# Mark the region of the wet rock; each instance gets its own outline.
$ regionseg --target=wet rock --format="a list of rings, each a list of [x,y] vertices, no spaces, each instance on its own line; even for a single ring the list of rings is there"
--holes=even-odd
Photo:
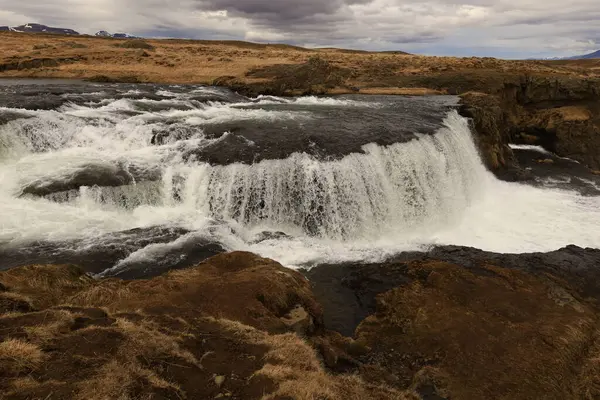
[[[65,241],[43,242],[28,243],[20,247],[8,246],[0,246],[0,270],[39,263],[69,264],[82,265],[88,273],[98,274],[115,266],[119,261],[124,260],[131,254],[148,246],[170,243],[191,232],[181,228],[159,227],[139,228],[95,237],[93,243],[84,239]],[[154,259],[131,262],[114,274],[119,273],[137,278],[142,278],[161,274],[170,268],[172,262],[176,267],[183,268],[191,266],[224,250],[220,247],[213,247],[211,243],[190,240],[178,246],[173,246]],[[189,254],[182,253],[189,250]]]
[[[269,240],[274,240],[291,239],[291,236],[290,236],[283,232],[278,231],[276,232],[268,231],[264,231],[257,235],[257,237],[251,242],[254,244],[260,243]]]
[[[22,190],[22,195],[26,195],[43,196],[58,192],[62,192],[77,189],[84,186],[90,187],[95,186],[114,187],[128,185],[135,182],[148,181],[158,181],[161,177],[161,171],[157,168],[144,168],[122,164],[113,165],[99,164],[89,164],[80,166],[75,171],[71,171],[62,176],[54,177],[50,176],[25,184]]]
[[[554,162],[554,160],[547,158],[545,159],[537,160],[538,163],[543,164],[553,164]]]
[[[515,160],[512,151],[508,146],[510,142],[510,136],[508,116],[503,107],[503,105],[498,97],[492,95],[481,93],[473,93],[469,92],[461,97],[460,115],[472,119],[474,131],[477,133],[476,142],[481,151],[483,160],[487,167],[493,172],[497,174],[507,169],[517,169],[518,165]]]

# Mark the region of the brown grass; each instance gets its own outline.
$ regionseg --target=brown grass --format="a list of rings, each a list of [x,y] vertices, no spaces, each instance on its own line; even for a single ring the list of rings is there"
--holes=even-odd
[[[409,392],[402,392],[391,389],[368,384],[356,376],[332,376],[324,368],[314,349],[304,340],[295,334],[269,335],[235,321],[225,320],[214,320],[224,328],[242,338],[246,341],[267,346],[269,350],[265,356],[265,366],[255,374],[266,377],[278,383],[278,388],[274,392],[264,396],[262,400],[270,400],[284,398],[291,398],[295,400],[360,400],[367,399],[390,400],[416,400],[420,398]]]
[[[55,305],[64,300],[66,294],[77,291],[84,287],[88,286],[93,282],[93,278],[85,275],[81,269],[72,266],[40,265],[34,265],[0,272],[0,282],[12,292],[27,297],[36,308],[44,308]]]
[[[377,313],[363,321],[357,330],[358,341],[369,347],[380,349],[377,356],[383,368],[394,372],[405,382],[433,381],[444,392],[452,393],[452,398],[535,398],[541,393],[552,393],[552,398],[579,399],[571,390],[579,378],[578,371],[595,330],[597,322],[593,310],[573,297],[571,288],[563,282],[559,288],[571,296],[566,304],[563,296],[557,296],[556,282],[512,270],[491,266],[483,266],[484,273],[475,273],[454,265],[434,261],[419,263],[409,266],[408,273],[421,278],[404,287],[394,289],[380,296]],[[438,370],[423,372],[424,376],[415,376],[431,359],[436,360],[433,364]]]
[[[18,293],[4,292],[0,292],[0,313],[26,311],[34,308],[32,300],[28,297]]]
[[[416,88],[380,87],[371,87],[367,88],[361,88],[359,92],[360,94],[379,95],[401,95],[418,96],[433,95],[437,95],[448,94],[443,91],[425,88]]]
[[[0,371],[5,374],[14,375],[29,371],[34,370],[40,366],[44,360],[44,355],[41,349],[37,346],[33,344],[16,339],[8,339],[0,343]]]
[[[570,106],[562,107],[554,110],[559,113],[565,121],[588,121],[591,117],[591,113],[588,109],[584,107]]]
[[[122,363],[115,361],[111,361],[100,368],[97,375],[81,384],[76,399],[85,400],[93,399],[102,400],[128,400],[136,398],[135,393],[140,387],[149,386],[161,389],[169,389],[175,393],[179,393],[180,389],[177,385],[167,382],[152,371],[144,368],[134,361]]]
[[[45,321],[47,317],[48,322],[46,323],[24,328],[25,331],[30,342],[37,345],[47,345],[55,339],[60,336],[61,333],[66,333],[70,331],[70,328],[73,324],[76,316],[70,312],[59,310],[60,311],[47,312],[47,314],[51,314],[44,318]]]
[[[168,358],[175,358],[196,366],[200,368],[200,364],[194,355],[188,351],[181,348],[180,344],[181,338],[173,335],[168,335],[159,331],[158,327],[147,321],[134,323],[125,319],[119,318],[117,321],[117,325],[120,331],[126,335],[128,344],[125,347],[124,351],[130,354],[132,358],[141,356],[146,359],[151,360],[158,360]]]
[[[11,68],[0,75],[5,77],[75,78],[80,79],[102,76],[115,80],[125,77],[133,77],[142,82],[179,83],[211,83],[219,77],[230,76],[246,83],[257,82],[254,78],[248,76],[249,72],[258,69],[282,65],[299,65],[316,56],[339,68],[343,68],[353,72],[338,88],[325,88],[332,93],[350,87],[359,87],[367,91],[394,94],[412,94],[412,89],[419,93],[421,86],[442,91],[467,72],[473,77],[472,81],[465,82],[463,91],[475,86],[488,87],[487,78],[502,81],[503,77],[530,74],[560,76],[592,77],[600,75],[600,71],[595,63],[584,62],[572,63],[558,63],[534,61],[512,61],[482,58],[430,57],[397,53],[379,53],[333,49],[308,49],[283,45],[268,45],[231,41],[153,40],[121,40],[87,37],[76,37],[21,34],[6,32],[0,34],[0,66],[35,59],[48,59],[59,60],[56,66],[37,68]],[[153,50],[151,54],[144,55],[131,49]]]

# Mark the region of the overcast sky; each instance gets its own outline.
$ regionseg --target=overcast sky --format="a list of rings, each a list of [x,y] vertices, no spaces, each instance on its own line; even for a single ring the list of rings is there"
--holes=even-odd
[[[155,37],[178,37],[208,39],[237,39],[261,42],[281,42],[309,46],[330,46],[374,50],[401,50],[430,55],[491,56],[511,58],[566,56],[588,53],[600,49],[600,0],[465,0],[461,2],[450,0],[419,0],[415,1],[393,0],[180,0],[0,0],[0,25],[18,25],[29,22],[74,29],[82,33],[94,33],[99,30]]]

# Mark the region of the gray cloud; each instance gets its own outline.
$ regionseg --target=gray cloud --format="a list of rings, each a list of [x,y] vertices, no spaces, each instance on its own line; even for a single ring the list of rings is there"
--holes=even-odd
[[[49,0],[42,2],[0,0],[0,25],[38,22],[72,28],[89,33],[102,29],[165,37],[176,36],[194,38],[240,39],[271,42],[284,42],[316,46],[339,46],[379,50],[403,50],[430,54],[469,55],[496,55],[506,57],[570,55],[600,49],[598,30],[600,17],[600,3],[596,0],[572,0],[566,3],[558,0],[450,0],[418,0],[408,3],[404,0],[186,0],[176,2],[169,0]]]

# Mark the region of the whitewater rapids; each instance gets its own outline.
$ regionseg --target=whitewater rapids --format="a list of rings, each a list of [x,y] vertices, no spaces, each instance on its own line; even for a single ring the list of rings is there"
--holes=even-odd
[[[463,245],[503,253],[551,251],[569,244],[600,248],[600,196],[583,196],[576,192],[501,182],[485,169],[475,146],[468,122],[445,103],[436,108],[440,118],[422,122],[430,131],[422,130],[410,107],[426,100],[403,98],[402,109],[388,106],[396,101],[389,97],[314,98],[284,99],[269,97],[256,99],[226,98],[228,94],[219,88],[150,88],[152,100],[128,89],[111,98],[102,86],[78,94],[80,101],[72,101],[73,93],[63,93],[61,105],[47,110],[0,107],[0,249],[25,249],[33,243],[58,243],[48,258],[64,247],[74,252],[112,244],[120,232],[161,226],[182,229],[182,234],[165,241],[134,246],[104,272],[110,274],[140,260],[160,260],[164,255],[198,239],[219,243],[226,250],[248,250],[274,259],[289,267],[306,267],[320,263],[357,260],[376,261],[401,251],[422,250],[434,245]],[[344,152],[327,142],[327,121],[339,113],[377,120],[387,113],[394,124],[377,128],[387,133],[386,142],[371,141],[370,135]],[[277,147],[277,132],[314,130],[321,125],[323,132],[282,153]],[[393,128],[404,121],[413,135],[395,138]],[[239,127],[257,126],[252,132],[235,130]],[[331,136],[343,134],[354,125],[350,124]],[[283,157],[271,159],[274,150]]]

